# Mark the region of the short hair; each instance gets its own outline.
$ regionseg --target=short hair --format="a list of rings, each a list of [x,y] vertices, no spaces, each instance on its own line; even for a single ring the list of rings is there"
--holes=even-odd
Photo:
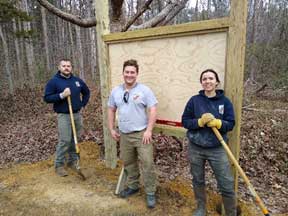
[[[212,72],[215,76],[217,82],[220,83],[219,77],[217,73],[217,72],[212,69],[207,69],[203,71],[200,76],[200,83],[202,83],[202,78],[204,74],[208,72]]]
[[[71,59],[67,58],[61,58],[58,63],[59,66],[62,61],[70,62],[72,66],[72,62]]]
[[[136,68],[137,74],[139,70],[139,66],[136,60],[132,59],[128,60],[123,63],[123,73],[126,66],[134,66]]]

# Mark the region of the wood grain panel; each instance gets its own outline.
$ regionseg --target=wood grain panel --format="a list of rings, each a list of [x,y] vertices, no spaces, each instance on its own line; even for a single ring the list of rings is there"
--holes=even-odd
[[[225,77],[226,51],[227,32],[218,32],[214,33],[195,35],[174,37],[122,43],[114,43],[108,45],[109,52],[110,72],[110,90],[123,82],[122,71],[122,66],[124,61],[132,58],[137,60],[139,64],[139,72],[138,81],[150,87],[154,92],[159,102],[158,107],[158,119],[163,119],[176,122],[180,122],[182,113],[186,103],[192,95],[197,94],[201,87],[199,80],[200,73],[207,68],[212,68],[218,72],[223,88]]]

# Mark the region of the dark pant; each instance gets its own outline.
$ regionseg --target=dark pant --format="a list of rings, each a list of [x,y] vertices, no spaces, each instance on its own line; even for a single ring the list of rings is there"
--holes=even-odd
[[[67,153],[68,155],[68,159],[67,163],[70,163],[74,161],[78,160],[78,156],[76,153],[75,145],[73,135],[70,116],[69,114],[58,113],[60,114],[57,114],[58,126],[58,144],[56,147],[55,168],[62,166],[64,166],[66,158],[65,157]],[[74,113],[74,117],[75,125],[77,133],[77,138],[78,136],[79,138],[82,127],[82,121],[81,114],[79,113]]]
[[[231,171],[231,167],[226,153],[223,147],[209,148],[202,148],[190,143],[189,146],[189,156],[191,167],[191,173],[193,177],[192,183],[194,187],[205,186],[205,165],[206,161],[208,161],[215,175],[217,182],[218,187],[223,197],[229,197],[234,198],[235,194],[234,189],[234,178]]]

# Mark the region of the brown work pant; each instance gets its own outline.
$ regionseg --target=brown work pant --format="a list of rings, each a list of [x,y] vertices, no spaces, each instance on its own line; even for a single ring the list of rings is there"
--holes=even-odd
[[[134,132],[127,134],[121,133],[120,140],[120,157],[124,163],[125,172],[127,173],[127,181],[126,183],[129,188],[134,189],[139,188],[139,181],[140,173],[138,159],[139,159],[141,165],[144,185],[146,194],[154,194],[156,190],[156,176],[153,158],[153,143],[147,144],[142,144],[142,140],[144,131],[139,132]]]

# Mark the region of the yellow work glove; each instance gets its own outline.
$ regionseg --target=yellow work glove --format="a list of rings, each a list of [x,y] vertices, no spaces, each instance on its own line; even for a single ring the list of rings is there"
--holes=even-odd
[[[202,114],[201,118],[198,119],[198,123],[199,127],[203,127],[210,121],[216,118],[210,113],[205,113],[203,114]]]
[[[210,121],[207,123],[208,128],[209,127],[217,127],[215,128],[220,129],[222,125],[222,121],[219,119],[214,119]]]

